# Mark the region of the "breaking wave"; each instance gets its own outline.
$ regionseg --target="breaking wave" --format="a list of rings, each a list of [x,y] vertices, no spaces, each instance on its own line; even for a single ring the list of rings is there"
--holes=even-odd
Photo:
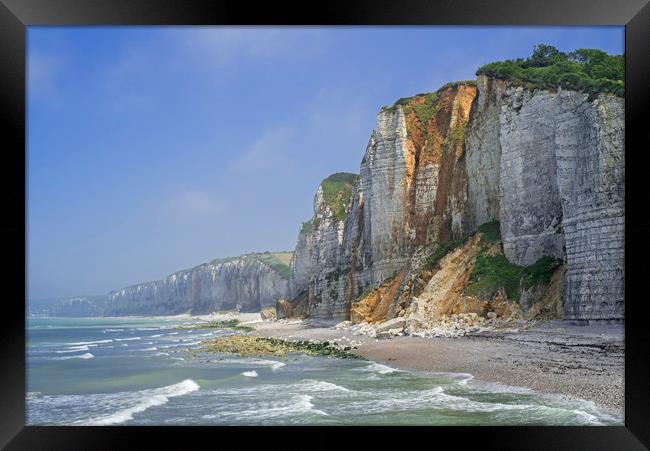
[[[381,374],[389,374],[397,372],[398,372],[402,371],[379,363],[373,362],[371,362],[368,366],[362,369],[362,370],[370,372],[375,372]]]
[[[91,359],[95,356],[91,353],[85,353],[80,355],[66,356],[55,358],[57,360],[65,360],[77,358],[82,359]]]
[[[83,342],[79,342],[67,343],[68,346],[73,346],[90,345],[104,343],[109,343],[114,341],[111,339],[106,339],[108,340],[89,341]]]
[[[64,353],[68,353],[84,351],[89,351],[90,349],[87,344],[82,346],[71,347],[64,350],[57,351],[55,352],[59,354]]]
[[[166,404],[171,398],[185,395],[200,389],[200,387],[193,379],[187,379],[176,384],[154,389],[148,389],[130,393],[128,392],[121,394],[130,401],[131,405],[108,415],[100,416],[87,420],[81,420],[76,424],[99,426],[120,424],[133,419],[133,415],[137,413],[143,412],[149,408]]]

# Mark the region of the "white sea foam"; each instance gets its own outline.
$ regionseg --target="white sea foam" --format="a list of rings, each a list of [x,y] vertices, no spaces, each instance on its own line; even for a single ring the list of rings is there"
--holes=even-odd
[[[115,341],[130,341],[139,340],[142,338],[140,337],[130,337],[128,338],[116,338]]]
[[[372,361],[369,365],[363,368],[364,371],[375,372],[381,374],[390,374],[395,372],[399,372],[402,371],[379,363],[373,362]]]
[[[148,348],[140,349],[137,351],[156,351],[159,349],[155,347],[150,347]]]
[[[156,327],[152,328],[136,328],[136,330],[147,331],[156,330],[160,330],[160,328]]]
[[[254,370],[250,371],[246,371],[241,373],[241,375],[248,377],[258,377],[258,373]]]
[[[315,408],[312,396],[305,394],[296,394],[287,399],[282,399],[277,401],[252,403],[251,407],[244,410],[226,410],[213,415],[204,415],[201,417],[205,419],[226,418],[231,418],[236,421],[239,420],[252,420],[257,421],[265,419],[280,418],[291,416],[301,418],[307,414],[314,414],[328,416],[326,412]]]
[[[113,340],[111,339],[106,339],[108,340],[89,341],[85,342],[81,342],[67,343],[67,345],[72,346],[90,345],[94,344],[107,343],[113,342]]]
[[[133,419],[133,415],[144,411],[152,407],[159,406],[167,403],[171,398],[185,395],[200,389],[199,385],[191,379],[187,379],[179,383],[155,389],[148,389],[130,393],[124,393],[125,397],[131,395],[133,400],[133,404],[109,415],[96,417],[89,420],[83,420],[77,423],[83,425],[111,425],[120,424]]]
[[[80,355],[66,356],[55,358],[55,360],[65,360],[78,358],[81,359],[91,359],[95,356],[91,353],[85,353]]]
[[[290,407],[292,412],[309,413],[315,413],[321,415],[328,416],[328,414],[321,410],[314,408],[314,404],[312,403],[313,397],[308,395],[301,394],[294,397],[295,403]]]
[[[39,397],[42,393],[37,391],[38,392],[27,392],[26,394],[26,398],[27,400],[31,400]]]
[[[346,388],[336,384],[330,382],[324,381],[320,381],[308,379],[302,380],[299,383],[300,388],[306,389],[310,392],[321,391],[319,392],[335,391],[350,392],[350,390]]]
[[[82,346],[79,346],[67,348],[64,350],[56,351],[56,353],[68,353],[84,351],[89,351],[90,349],[87,344]]]
[[[515,386],[511,386],[503,384],[491,383],[480,381],[482,382],[473,382],[471,386],[472,391],[476,391],[490,393],[522,394],[533,394],[536,392],[532,389],[527,387]],[[462,385],[463,381],[460,382]]]
[[[248,360],[244,363],[248,364],[259,365],[270,366],[273,371],[277,371],[278,370],[282,367],[286,366],[286,363],[277,361],[262,359],[258,359],[254,360]]]
[[[161,334],[155,334],[157,335],[152,335],[151,338],[155,338],[160,337],[163,335]]]
[[[108,328],[103,331],[105,332],[120,332],[124,330],[125,329],[112,329]]]

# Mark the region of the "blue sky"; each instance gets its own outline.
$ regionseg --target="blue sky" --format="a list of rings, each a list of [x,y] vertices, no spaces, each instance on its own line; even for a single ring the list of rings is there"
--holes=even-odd
[[[447,81],[473,79],[478,66],[496,60],[529,56],[535,43],[549,43],[567,52],[576,48],[599,48],[611,53],[623,53],[624,31],[623,27],[369,27],[287,28],[211,27],[30,27],[28,31],[28,205],[28,295],[33,298],[96,294],[143,281],[158,279],[172,272],[219,257],[266,250],[290,250],[294,246],[300,222],[311,217],[313,195],[320,180],[337,171],[357,172],[378,110],[401,97],[434,90]]]

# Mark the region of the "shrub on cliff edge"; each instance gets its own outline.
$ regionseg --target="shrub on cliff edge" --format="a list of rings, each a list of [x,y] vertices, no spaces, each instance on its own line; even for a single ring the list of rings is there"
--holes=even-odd
[[[585,92],[593,96],[604,92],[611,93],[623,98],[625,90],[624,84],[625,68],[624,55],[610,55],[598,49],[578,49],[572,52],[565,53],[550,45],[540,44],[534,47],[533,53],[530,58],[492,62],[477,69],[476,75],[486,75],[505,80],[530,88],[561,88]]]

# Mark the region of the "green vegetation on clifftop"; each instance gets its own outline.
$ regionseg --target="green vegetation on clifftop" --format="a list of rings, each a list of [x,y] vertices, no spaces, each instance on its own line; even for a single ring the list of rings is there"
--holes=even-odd
[[[540,44],[535,47],[531,57],[524,59],[509,60],[493,62],[478,68],[476,75],[485,75],[509,81],[526,87],[530,89],[539,88],[561,88],[585,92],[593,96],[597,94],[607,92],[623,97],[625,90],[624,84],[625,68],[624,55],[610,55],[600,50],[594,49],[579,49],[568,53],[560,52],[556,47]]]
[[[335,173],[323,180],[321,184],[325,201],[331,210],[335,220],[339,221],[344,220],[348,210],[352,188],[358,177],[358,174],[346,173]]]
[[[476,81],[472,80],[450,82],[447,83],[434,92],[428,93],[420,93],[414,96],[401,98],[396,101],[391,107],[383,107],[392,111],[398,106],[402,106],[405,112],[414,111],[421,124],[425,124],[444,106],[443,103],[438,101],[442,92],[447,89],[452,88],[456,88],[461,85],[470,86],[476,86]],[[414,103],[413,100],[420,98],[424,98],[423,102]]]
[[[260,261],[273,269],[283,278],[288,280],[290,276],[290,269],[289,265],[293,252],[276,252],[274,253],[268,252],[257,254],[251,254]]]

